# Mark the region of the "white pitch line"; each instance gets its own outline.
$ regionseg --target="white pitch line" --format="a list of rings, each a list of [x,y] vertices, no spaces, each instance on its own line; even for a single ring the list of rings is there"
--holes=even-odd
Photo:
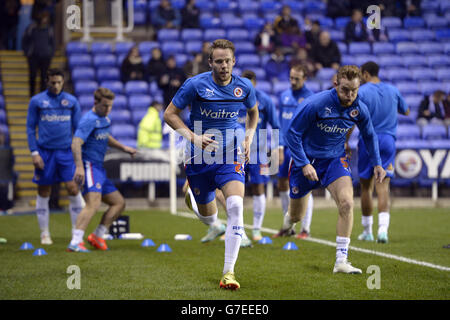
[[[443,271],[450,271],[450,267],[443,266],[430,263],[424,261],[420,261],[401,256],[396,255],[377,251],[351,246],[348,248],[357,252],[361,252],[399,261],[407,263],[431,268]],[[313,242],[334,247],[336,247],[336,243],[331,241],[321,239],[317,238],[309,237],[304,240]],[[182,212],[177,212],[176,215],[189,218],[194,218],[198,219],[196,215],[192,213]],[[268,233],[275,234],[279,231],[273,229],[262,227],[261,231]],[[252,229],[252,226],[244,224],[244,227],[248,229]],[[220,220],[224,223],[227,221]]]

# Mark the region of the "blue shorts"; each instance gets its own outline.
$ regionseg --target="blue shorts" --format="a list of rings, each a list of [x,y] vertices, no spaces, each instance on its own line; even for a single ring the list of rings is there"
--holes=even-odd
[[[245,184],[245,178],[244,165],[240,163],[234,164],[215,164],[211,165],[197,164],[186,164],[187,180],[197,203],[202,204],[206,204],[215,199],[215,190],[222,187],[227,183],[231,181],[239,181]],[[203,172],[199,174],[189,174],[190,171],[197,171],[192,167],[196,166],[208,166],[208,170],[200,170]]]
[[[269,177],[267,173],[269,169],[269,165],[267,164],[249,164],[247,165],[246,166],[246,173],[247,181],[245,181],[249,184],[265,184],[269,181]]]
[[[327,159],[310,159],[311,164],[316,171],[319,181],[309,181],[303,174],[302,167],[291,166],[289,177],[290,193],[290,198],[296,199],[304,196],[314,189],[327,187],[330,184],[342,176],[347,176],[351,177],[351,174],[349,164],[347,157],[343,153],[342,157]]]
[[[279,178],[288,178],[289,176],[289,171],[291,158],[291,154],[289,148],[288,149],[285,145],[284,150],[284,162],[280,165],[278,175]]]
[[[387,134],[378,134],[378,138],[380,154],[382,165],[386,172],[386,177],[394,178],[394,163],[396,154],[395,141],[394,136]],[[370,160],[369,154],[362,139],[360,139],[358,145],[358,173],[360,178],[365,179],[370,179],[373,175],[374,167]]]
[[[35,169],[34,176],[32,180],[36,184],[45,186],[52,185],[56,183],[72,181],[74,176],[75,168],[72,152],[70,148],[64,149],[52,149],[38,148],[39,155],[40,155],[44,163],[44,170]]]
[[[82,192],[83,195],[90,192],[98,192],[104,195],[111,193],[117,190],[113,183],[107,178],[105,169],[101,166],[97,165],[87,161],[84,162],[85,172],[85,183]]]

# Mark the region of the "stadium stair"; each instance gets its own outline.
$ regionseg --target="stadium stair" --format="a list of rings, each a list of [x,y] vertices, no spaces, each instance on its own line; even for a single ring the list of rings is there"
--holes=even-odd
[[[5,51],[0,51],[0,70],[2,70],[2,78],[8,124],[10,133],[10,144],[13,149],[15,160],[14,170],[18,173],[18,180],[16,186],[16,195],[18,200],[34,207],[37,188],[32,181],[34,169],[28,148],[26,129],[26,122],[29,99],[28,66],[26,58],[21,51]],[[65,68],[66,59],[62,52],[57,51],[54,58],[52,59],[51,68]],[[60,188],[60,198],[59,205],[62,207],[68,205],[67,192],[64,188]],[[40,76],[38,75],[36,82],[36,92],[39,92]]]

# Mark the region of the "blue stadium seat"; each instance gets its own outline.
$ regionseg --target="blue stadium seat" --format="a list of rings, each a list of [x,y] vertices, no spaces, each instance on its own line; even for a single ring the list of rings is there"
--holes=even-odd
[[[234,16],[235,17],[231,16],[228,19],[228,16],[222,15],[221,18],[221,27],[227,30],[229,29],[238,28],[244,28],[244,20],[241,18]]]
[[[88,54],[73,54],[68,57],[69,62],[69,66],[72,70],[75,67],[91,67],[92,65],[92,59],[90,55]]]
[[[439,81],[450,81],[450,68],[448,67],[446,68],[439,68],[436,72],[436,76]]]
[[[260,65],[260,57],[256,54],[241,54],[237,56],[236,62],[237,66],[242,68],[259,67]]]
[[[125,109],[116,108],[115,104],[112,110],[108,116],[110,119],[113,125],[121,123],[126,124],[130,124],[132,119],[130,111],[129,111]]]
[[[444,46],[444,50],[443,52],[447,53],[445,54],[450,54],[450,43],[445,43]]]
[[[73,54],[85,54],[89,53],[89,49],[87,44],[83,42],[77,41],[70,41],[66,46],[66,55],[70,56]]]
[[[408,140],[421,139],[421,132],[420,127],[414,124],[410,125],[398,125],[397,132],[397,140]]]
[[[305,4],[296,0],[284,0],[280,2],[284,5],[288,5],[291,9],[293,13],[294,12],[301,14],[304,9]]]
[[[270,0],[262,0],[260,3],[260,12],[262,12],[264,14],[268,12],[276,13],[278,14],[281,9],[282,4],[278,2]]]
[[[76,95],[78,96],[84,94],[91,94],[91,96],[98,87],[98,83],[96,81],[82,80],[74,83],[74,90]]]
[[[397,81],[395,85],[402,95],[406,96],[407,95],[417,95],[421,98],[419,102],[419,104],[422,98],[421,92],[421,91],[417,84],[413,82],[407,81]]]
[[[345,42],[337,41],[336,43],[340,51],[341,55],[343,54],[347,54],[348,52],[347,44]]]
[[[335,18],[335,25],[337,29],[344,29],[347,24],[351,19],[350,17],[339,17]]]
[[[140,43],[139,44],[139,50],[141,55],[147,54],[151,54],[152,49],[156,47],[159,48],[160,46],[158,42],[154,41],[144,41]]]
[[[434,41],[436,37],[435,32],[431,30],[424,29],[420,29],[418,30],[413,30],[411,33],[411,40],[415,42],[432,41]]]
[[[93,68],[89,67],[74,67],[72,70],[71,75],[72,81],[75,82],[81,80],[95,80],[95,72]]]
[[[305,83],[306,87],[312,91],[312,92],[316,93],[320,91],[321,89],[321,83],[319,81],[315,81],[307,80]]]
[[[305,14],[309,14],[318,13],[325,15],[326,13],[326,6],[325,2],[320,1],[308,0],[304,2],[304,10]]]
[[[393,30],[389,31],[389,39],[390,41],[395,43],[399,42],[410,41],[411,39],[411,32],[407,30],[401,29],[395,29],[397,30]]]
[[[335,73],[336,75],[336,70],[332,68],[322,68],[317,72],[316,77],[318,80],[325,81],[330,81],[332,78]]]
[[[179,40],[180,36],[180,31],[177,29],[170,29],[162,28],[164,29],[160,29],[157,33],[157,38],[159,42],[174,41],[175,41]]]
[[[327,31],[331,34],[330,35],[331,40],[338,41],[345,41],[345,36],[344,31],[340,30],[335,30],[331,29]]]
[[[422,139],[427,140],[433,140],[446,139],[447,137],[447,130],[446,126],[437,124],[428,124],[422,127]]]
[[[421,42],[423,43],[418,43],[419,49],[419,53],[424,54],[439,54],[444,53],[445,49],[445,45],[444,47],[441,43],[433,42]]]
[[[447,19],[444,17],[437,16],[430,18],[426,19],[426,24],[428,28],[436,29],[443,28],[447,27],[448,23]]]
[[[235,47],[235,54],[237,55],[243,53],[256,53],[255,47],[253,43],[248,41],[236,41],[235,43],[234,41]]]
[[[220,19],[211,15],[203,14],[201,14],[199,18],[199,22],[202,29],[206,31],[211,28],[216,28],[220,27],[221,23]]]
[[[418,54],[414,55],[406,55],[402,57],[401,57],[403,61],[403,65],[408,68],[423,67],[427,67],[428,65],[428,60],[425,56]]]
[[[241,76],[242,72],[242,69],[239,67],[234,67],[233,70],[232,74],[237,76]]]
[[[244,41],[251,40],[253,39],[249,39],[249,31],[248,31],[245,29],[231,29],[227,31],[227,39],[228,39],[233,42],[240,41]]]
[[[105,42],[93,42],[91,45],[91,53],[95,55],[96,54],[101,54],[101,53],[105,54],[109,54],[113,53],[113,48],[111,43]]]
[[[450,149],[450,139],[438,139],[440,140],[435,140],[427,141],[428,144],[429,142],[429,147],[435,149]],[[448,184],[449,185],[450,187],[450,184]]]
[[[427,13],[435,13],[439,12],[439,8],[440,6],[439,2],[435,1],[428,1],[424,0],[426,1],[421,1],[421,8],[422,12]]]
[[[216,29],[209,29],[205,30],[204,35],[204,41],[213,41],[220,38],[226,38],[226,32],[224,29],[220,29],[218,28]]]
[[[134,139],[136,138],[136,131],[135,127],[131,124],[116,124],[112,123],[111,128],[111,134],[114,138],[119,140],[123,138],[127,138]]]
[[[133,112],[136,110],[140,109],[147,110],[151,104],[152,100],[152,99],[148,94],[142,95],[143,94],[139,95],[131,95],[128,100],[129,109]]]
[[[121,75],[120,72],[119,68],[106,67],[102,67],[97,69],[97,81],[102,82],[102,81],[111,80],[120,80]]]
[[[269,81],[259,80],[258,80],[256,84],[256,88],[263,91],[268,94],[270,94],[272,91],[272,85]],[[259,79],[258,76],[257,79]]]
[[[128,97],[129,96],[137,94],[148,94],[149,90],[148,83],[145,81],[140,81],[134,80],[132,81],[128,81],[125,85],[125,93]]]
[[[391,69],[387,70],[388,74],[388,80],[394,82],[402,80],[412,80],[412,75],[410,70],[406,68],[389,68]]]
[[[165,58],[166,57],[170,55],[174,55],[180,53],[184,53],[184,43],[180,41],[166,41],[161,44],[161,50]]]
[[[80,104],[80,106],[82,110],[86,110],[91,109],[94,105],[94,96],[91,94],[83,94],[77,97],[77,98]]]
[[[257,30],[259,31],[264,25],[264,19],[261,18],[256,15],[251,14],[253,15],[247,14],[249,15],[243,15],[244,27],[249,30]]]
[[[274,83],[272,87],[272,91],[274,95],[279,96],[279,95],[281,92],[290,88],[290,82],[288,81],[282,81]]]
[[[259,9],[259,3],[255,1],[238,1],[238,9],[241,14],[248,13],[253,13],[257,14]]]
[[[357,66],[360,66],[365,63],[369,61],[372,61],[378,63],[379,58],[375,55],[367,54],[357,54],[359,55],[355,55],[355,62]]]
[[[450,29],[439,29],[441,30],[436,30],[436,38],[437,40],[442,42],[446,42],[450,41]]]
[[[117,60],[115,55],[113,54],[95,54],[93,60],[93,64],[95,68],[106,67],[116,67],[117,65]]]
[[[188,29],[183,29],[181,32],[181,40],[186,41],[202,41],[203,39],[203,31],[204,30],[200,29],[186,28]]]
[[[177,9],[180,10],[185,7],[186,3],[186,1],[184,0],[171,0],[171,3],[172,7]]]
[[[403,21],[404,28],[410,29],[413,28],[421,28],[425,27],[425,20],[421,17],[405,17]]]
[[[398,124],[415,124],[416,122],[417,114],[413,112],[408,115],[408,116],[400,114],[398,114]]]
[[[411,73],[413,80],[418,81],[436,80],[436,74],[435,70],[428,68],[415,68],[411,70]]]
[[[402,26],[402,22],[401,18],[397,17],[383,17],[381,20],[382,25],[387,28],[390,29],[397,28],[401,28]]]
[[[113,105],[113,109],[124,110],[124,109],[128,109],[128,100],[126,96],[121,94],[116,94],[115,97]]]
[[[446,90],[445,86],[442,82],[424,81],[420,81],[418,85],[419,89],[423,95],[429,95],[433,93],[435,91],[439,89],[443,90],[444,91]]]
[[[197,52],[201,52],[203,43],[202,41],[188,41],[185,46],[184,49],[185,52],[188,53],[192,54]]]
[[[398,42],[396,46],[396,51],[397,53],[402,55],[409,54],[414,54],[419,53],[419,48],[417,44],[413,42]]]
[[[147,7],[147,0],[134,0],[133,3],[133,7],[135,10],[138,9],[146,9]]]
[[[351,65],[356,64],[356,55],[343,54],[342,56],[341,54],[341,65]]]
[[[134,12],[134,24],[137,25],[145,25],[147,22],[147,10],[145,9],[135,9]]]
[[[181,68],[185,65],[185,63],[189,61],[191,57],[185,54],[179,54],[181,53],[175,55],[175,57],[176,65]]]
[[[409,85],[415,89],[410,91],[412,93],[404,93],[399,89],[404,98],[404,99],[410,110],[418,110],[418,108],[423,98],[424,97],[420,94],[420,92],[416,87],[416,85]],[[398,89],[398,84],[396,86]]]
[[[387,42],[375,42],[372,46],[372,50],[373,54],[394,54],[395,52],[395,46],[393,43]]]
[[[147,109],[138,109],[131,112],[132,121],[135,126],[138,126],[140,122],[146,114],[147,113]]]
[[[134,42],[117,42],[115,45],[115,54],[117,55],[124,54],[128,54],[128,53],[130,50],[135,44]]]
[[[426,58],[428,58],[428,63],[429,67],[434,68],[441,68],[450,66],[450,59],[448,55],[430,55]]]
[[[333,19],[325,16],[323,16],[317,20],[319,20],[319,23],[322,29],[331,30],[334,28],[334,23]],[[343,36],[343,33],[342,34]]]
[[[215,10],[216,12],[225,13],[235,14],[236,13],[238,8],[238,4],[236,2],[228,1],[222,1],[218,0],[220,1],[216,1],[215,6]]]
[[[6,124],[7,122],[6,111],[4,109],[0,109],[0,124]]]
[[[266,79],[266,72],[264,68],[260,67],[255,67],[251,70],[255,73],[257,81]]]
[[[3,96],[1,94],[0,96],[0,108],[5,108],[5,101]]]
[[[207,0],[196,0],[196,5],[200,10],[202,12],[211,12],[215,9],[215,5],[213,1]]]
[[[279,14],[275,13],[268,12],[263,15],[265,23],[273,23],[273,22],[278,15]]]
[[[121,81],[115,80],[106,80],[102,82],[101,81],[100,86],[103,87],[108,88],[116,94],[122,94],[123,92],[123,84]]]

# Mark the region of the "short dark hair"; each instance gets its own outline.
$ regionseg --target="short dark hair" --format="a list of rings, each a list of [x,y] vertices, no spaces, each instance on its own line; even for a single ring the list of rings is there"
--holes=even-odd
[[[379,67],[378,64],[372,61],[368,61],[361,66],[361,73],[363,73],[366,71],[372,76],[378,76],[379,71]]]
[[[50,77],[55,76],[61,76],[64,80],[64,73],[61,69],[53,68],[52,69],[48,69],[47,74],[46,73],[47,81]]]
[[[241,75],[241,77],[242,77],[252,80],[256,80],[256,75],[253,71],[249,70],[244,70]]]
[[[307,76],[307,72],[308,72],[306,67],[304,65],[300,64],[295,64],[289,69],[294,70],[298,72],[303,72],[303,77],[306,77]]]
[[[99,87],[94,93],[94,99],[96,102],[100,102],[102,98],[105,98],[109,100],[113,100],[115,97],[115,95],[110,89],[102,87]]]
[[[212,44],[210,48],[210,52],[209,59],[212,60],[213,53],[215,49],[230,49],[232,52],[234,57],[235,53],[235,48],[234,43],[226,39],[216,39]]]

